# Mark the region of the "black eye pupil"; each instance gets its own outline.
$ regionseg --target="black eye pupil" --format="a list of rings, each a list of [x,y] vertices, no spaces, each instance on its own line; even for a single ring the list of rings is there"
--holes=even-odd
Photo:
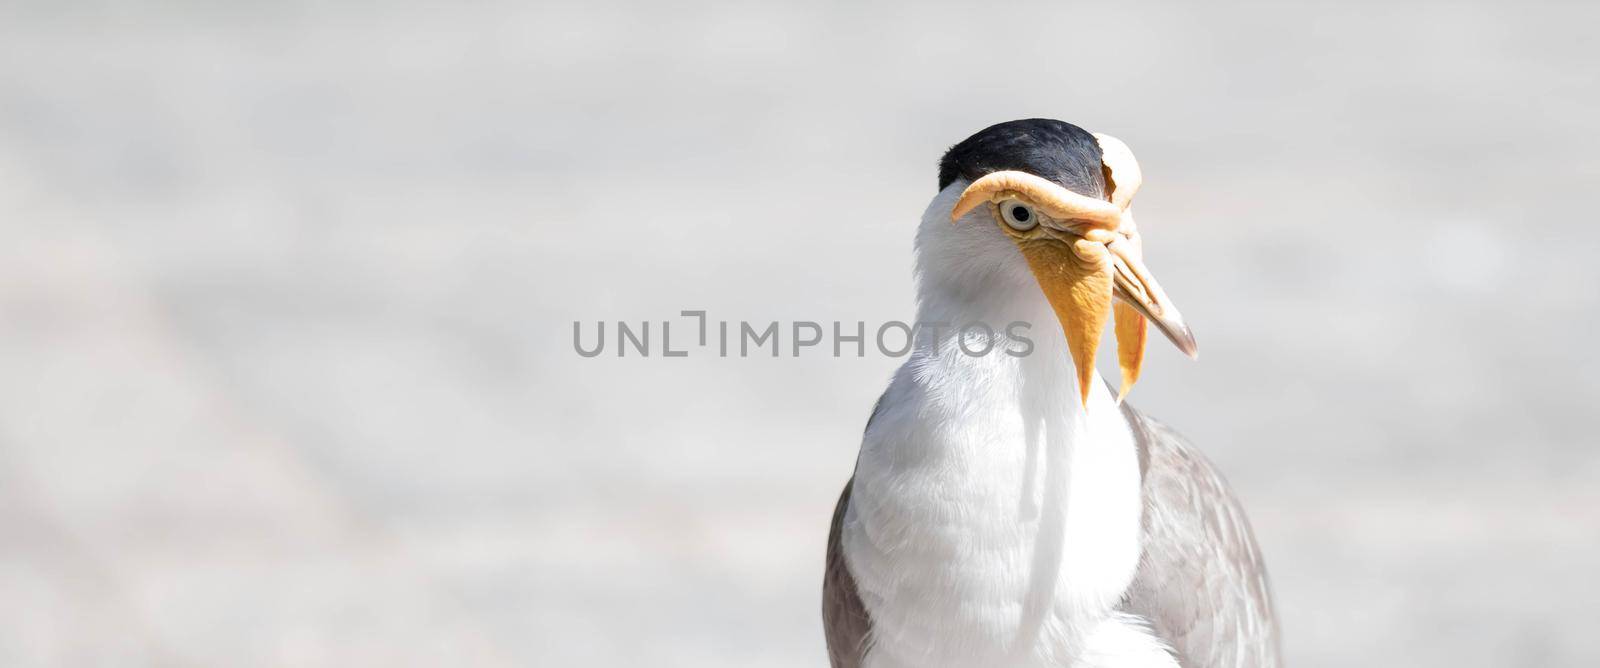
[[[1019,206],[1012,209],[1012,215],[1015,220],[1019,222],[1027,222],[1031,216],[1030,212],[1024,207]]]

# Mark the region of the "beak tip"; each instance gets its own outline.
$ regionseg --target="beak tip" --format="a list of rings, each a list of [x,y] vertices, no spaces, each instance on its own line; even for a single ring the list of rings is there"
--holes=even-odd
[[[1179,320],[1172,329],[1170,339],[1182,353],[1192,360],[1199,360],[1198,346],[1193,332],[1185,322]]]
[[[1194,334],[1180,316],[1171,318],[1157,318],[1153,319],[1157,327],[1178,350],[1191,360],[1198,360],[1199,356],[1198,347]]]

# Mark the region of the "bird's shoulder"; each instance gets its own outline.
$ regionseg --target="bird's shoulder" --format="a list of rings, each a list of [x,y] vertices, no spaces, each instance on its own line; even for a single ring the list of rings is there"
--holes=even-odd
[[[1237,497],[1210,461],[1176,431],[1124,404],[1124,413],[1139,445],[1144,494],[1143,559],[1125,600],[1125,610],[1147,619],[1156,633],[1173,647],[1181,665],[1191,668],[1216,666],[1271,667],[1280,666],[1276,617],[1265,567],[1255,538]]]
[[[849,503],[854,480],[846,483],[836,504],[829,532],[825,560],[822,605],[822,614],[830,665],[834,668],[856,668],[860,666],[865,653],[870,619],[857,590],[855,580],[845,559],[842,547],[842,526]]]

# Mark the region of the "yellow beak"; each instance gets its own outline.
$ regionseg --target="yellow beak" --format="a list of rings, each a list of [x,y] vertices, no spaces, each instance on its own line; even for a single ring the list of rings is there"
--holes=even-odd
[[[1142,362],[1147,321],[1154,321],[1157,327],[1179,350],[1192,359],[1198,359],[1198,348],[1193,334],[1182,317],[1143,262],[1140,241],[1130,213],[1126,213],[1121,236],[1112,240],[1108,247],[1112,260],[1114,290],[1119,300],[1115,307],[1116,332],[1119,346],[1119,362],[1122,372],[1122,381],[1118,399],[1124,398],[1137,379]]]
[[[1192,332],[1143,263],[1136,239],[1096,228],[1081,236],[1049,230],[1046,236],[1017,240],[1018,246],[1062,326],[1076,370],[1081,399],[1086,404],[1094,373],[1095,357],[1106,322],[1113,316],[1113,296],[1121,301],[1115,305],[1116,328],[1122,377],[1118,400],[1124,398],[1138,378],[1143,359],[1146,319],[1151,320],[1184,354],[1194,357],[1198,352]]]

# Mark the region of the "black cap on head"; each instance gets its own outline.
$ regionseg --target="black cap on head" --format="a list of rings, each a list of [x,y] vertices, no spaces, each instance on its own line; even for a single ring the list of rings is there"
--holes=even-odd
[[[941,190],[958,179],[974,181],[992,172],[1010,170],[1023,171],[1045,178],[1082,195],[1105,199],[1106,181],[1099,144],[1092,134],[1072,124],[1052,119],[1025,119],[996,124],[980,131],[949,149],[940,161],[939,186]]]

